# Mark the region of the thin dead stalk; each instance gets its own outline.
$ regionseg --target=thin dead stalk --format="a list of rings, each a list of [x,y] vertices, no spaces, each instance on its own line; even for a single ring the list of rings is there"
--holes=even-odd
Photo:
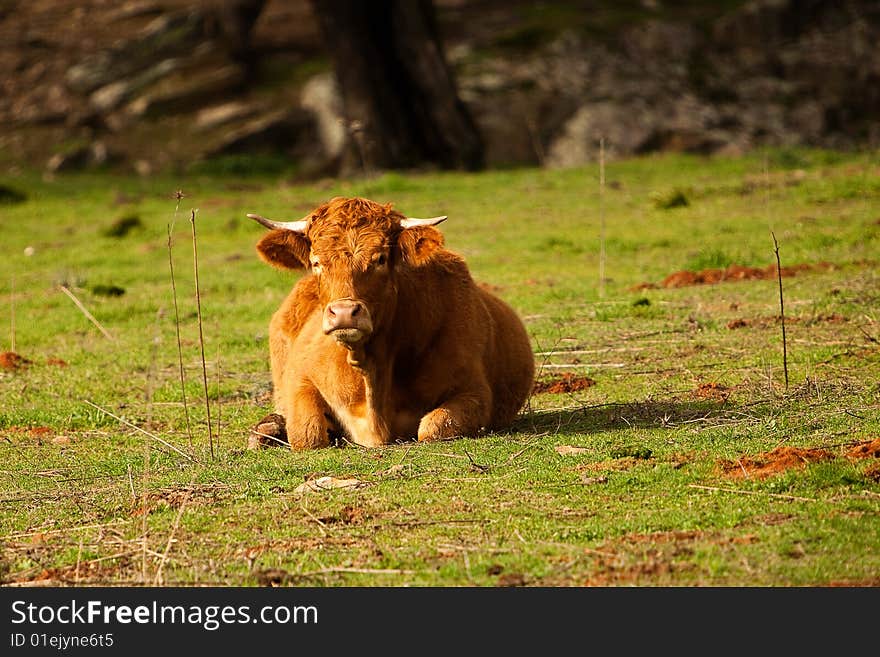
[[[160,319],[164,312],[160,309],[156,314],[155,331],[152,341],[150,352],[150,358],[146,374],[145,399],[147,411],[146,426],[152,426],[153,418],[153,410],[155,379],[157,369],[157,362],[158,348],[160,341]]]
[[[143,439],[143,470],[141,480],[141,508],[142,512],[141,523],[141,582],[146,586],[148,579],[148,515],[148,502],[147,491],[149,486],[150,470],[150,446],[149,441]]]
[[[75,569],[74,578],[76,582],[80,582],[80,569],[81,561],[83,546],[83,536],[81,533],[79,540],[76,565]]]
[[[390,574],[394,575],[401,574],[415,574],[417,571],[398,569],[374,569],[364,568],[342,567],[329,567],[303,573],[299,577],[307,577],[326,574],[341,573],[374,574]]]
[[[188,490],[181,503],[174,521],[163,553],[154,578],[154,585],[159,585],[162,580],[162,571],[166,562],[169,560],[168,555],[174,540],[174,536],[179,526],[182,515],[192,492]],[[147,514],[145,509],[144,516],[146,517]]]
[[[600,140],[599,162],[600,168],[599,203],[600,229],[600,246],[599,269],[599,296],[603,299],[605,292],[605,269],[606,259],[605,236],[605,219],[604,206],[605,184],[605,159],[604,136]]]
[[[301,503],[300,508],[306,515],[318,525],[318,528],[323,537],[328,535],[325,529],[326,526],[324,522],[322,521],[312,513]]]
[[[85,307],[77,297],[64,285],[59,285],[60,289],[71,299],[80,310],[101,332],[105,337],[112,341],[115,339],[113,337]]]
[[[783,359],[784,373],[786,392],[789,387],[789,378],[787,364],[787,346],[784,307],[784,302],[782,278],[779,250],[778,243],[774,233],[771,230],[771,235],[773,239],[775,253],[777,264],[777,273],[779,293],[779,297],[783,350]]]
[[[115,525],[124,524],[131,521],[127,519],[120,519],[105,523],[101,523],[84,525],[54,529],[41,529],[25,532],[18,532],[2,536],[0,536],[0,540],[5,541],[13,540],[40,535],[60,534],[91,529],[103,529]]]
[[[284,446],[289,446],[289,443],[278,438],[274,436],[256,431],[257,430],[252,430],[251,433],[277,443]]]
[[[15,315],[15,280],[13,274],[10,281],[10,304],[11,326],[11,350],[14,354],[16,350],[16,338]]]
[[[196,462],[195,458],[163,439],[133,424],[105,409],[87,400],[83,400],[83,402],[119,421],[128,426],[152,438],[190,461]]]
[[[211,459],[214,460],[214,440],[208,386],[205,352],[203,332],[203,324],[200,297],[198,258],[197,244],[196,225],[195,219],[197,210],[192,209],[190,218],[192,230],[192,235],[194,266],[194,273],[199,334],[199,339],[203,377],[205,400]]]
[[[220,446],[221,428],[221,413],[222,409],[221,404],[221,362],[220,358],[221,354],[219,342],[218,342],[216,363],[217,375],[217,429],[216,440],[218,451]]]
[[[185,414],[185,418],[190,450],[193,451],[193,437],[186,395],[185,384],[185,377],[182,353],[179,311],[174,273],[172,253],[172,234],[174,221],[168,228],[168,236],[167,243],[172,292],[175,317],[175,323],[181,392]],[[178,208],[180,198],[182,198],[182,194],[178,191]],[[176,221],[177,208],[175,210],[175,219]]]
[[[736,489],[721,487],[716,487],[693,484],[689,484],[687,487],[712,491],[720,491],[739,494],[754,495],[762,495],[799,501],[816,502],[816,499],[783,494],[779,494],[760,491],[753,491]]]
[[[133,501],[137,501],[137,496],[135,490],[133,481],[131,464],[127,464],[127,470],[128,478]]]

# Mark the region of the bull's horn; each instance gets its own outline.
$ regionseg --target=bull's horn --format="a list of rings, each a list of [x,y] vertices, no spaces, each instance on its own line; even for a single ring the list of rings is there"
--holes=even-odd
[[[406,218],[401,221],[401,226],[405,229],[420,226],[432,226],[440,223],[446,220],[448,216],[440,216],[436,217],[423,219],[421,218]]]
[[[271,220],[256,214],[248,213],[247,217],[251,218],[267,228],[281,230],[289,230],[294,232],[303,233],[306,231],[307,225],[307,221],[305,220],[286,222],[279,222]]]

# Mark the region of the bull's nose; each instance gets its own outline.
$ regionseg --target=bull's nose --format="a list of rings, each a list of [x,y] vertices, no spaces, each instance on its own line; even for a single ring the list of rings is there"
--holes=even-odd
[[[325,334],[331,335],[338,341],[346,346],[354,345],[362,342],[372,334],[373,327],[369,310],[366,305],[359,301],[347,298],[343,298],[329,303],[325,308],[323,316],[323,330]]]
[[[326,308],[325,315],[326,325],[332,330],[346,328],[358,328],[359,321],[363,315],[364,311],[364,305],[357,301],[345,299],[332,302]]]

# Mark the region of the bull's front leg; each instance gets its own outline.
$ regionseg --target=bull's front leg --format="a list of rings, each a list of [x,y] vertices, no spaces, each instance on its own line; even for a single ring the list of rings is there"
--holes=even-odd
[[[286,427],[287,439],[292,450],[302,450],[326,447],[330,445],[330,431],[337,429],[332,420],[331,410],[315,386],[310,381],[304,381],[299,385],[294,387],[292,394],[286,399]]]
[[[491,390],[486,386],[454,395],[435,409],[423,416],[419,424],[418,433],[418,441],[430,441],[450,439],[455,437],[476,436],[489,424],[491,409]]]

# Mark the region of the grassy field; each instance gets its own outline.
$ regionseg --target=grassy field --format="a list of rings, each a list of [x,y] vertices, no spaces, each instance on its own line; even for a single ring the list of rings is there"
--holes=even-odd
[[[0,350],[5,351],[0,370],[0,582],[19,585],[620,586],[880,586],[880,162],[875,155],[785,150],[728,159],[665,155],[608,163],[604,190],[596,167],[558,171],[526,169],[464,174],[385,175],[369,179],[293,184],[280,172],[246,176],[196,175],[143,179],[105,174],[43,180],[33,175],[0,181],[27,199],[0,198]],[[533,341],[539,385],[510,432],[433,444],[401,444],[373,450],[347,446],[296,454],[282,449],[246,450],[248,431],[271,408],[267,339],[268,319],[296,278],[260,263],[253,247],[265,230],[244,217],[247,212],[293,220],[333,195],[364,195],[415,216],[450,215],[443,227],[448,247],[465,256],[474,274],[520,311]],[[733,267],[759,276],[700,285],[699,271]],[[778,285],[772,234],[778,241],[784,288],[787,368],[784,364]],[[349,485],[311,493],[301,486],[324,476]],[[191,212],[197,232],[199,299],[197,303]],[[599,279],[603,233],[605,282]]]

